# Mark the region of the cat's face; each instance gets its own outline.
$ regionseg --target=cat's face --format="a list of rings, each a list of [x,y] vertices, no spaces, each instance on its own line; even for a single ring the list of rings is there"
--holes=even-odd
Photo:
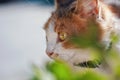
[[[96,0],[86,0],[87,6],[79,5],[76,9],[77,1],[78,0],[56,0],[57,5],[57,9],[56,10],[49,19],[44,28],[46,32],[46,36],[47,46],[46,52],[48,55],[50,57],[54,59],[60,59],[73,64],[86,61],[92,60],[89,48],[83,48],[79,47],[71,42],[70,38],[72,38],[74,34],[74,36],[76,36],[83,35],[87,33],[89,28],[88,21],[89,20],[92,18],[92,20],[96,18],[98,12],[97,9],[96,4]],[[102,36],[102,28],[98,25],[98,33],[96,33],[98,37],[97,38],[96,40],[100,41]],[[78,3],[81,4],[86,4],[84,3],[85,1],[83,0],[83,3],[82,1]],[[89,9],[87,8],[85,7],[89,7]],[[87,36],[86,34],[85,36]]]
[[[49,57],[56,59],[57,57],[57,59],[61,59],[68,62],[72,62],[72,63],[80,61],[80,62],[90,60],[90,57],[89,50],[85,50],[78,47],[73,43],[69,39],[73,37],[73,35],[77,36],[78,34],[78,36],[82,34],[86,33],[87,29],[86,20],[82,19],[79,19],[78,16],[74,16],[69,18],[65,17],[67,18],[59,18],[61,19],[57,18],[57,19],[52,16],[48,22],[47,23],[45,28],[46,32],[47,47],[46,51]]]

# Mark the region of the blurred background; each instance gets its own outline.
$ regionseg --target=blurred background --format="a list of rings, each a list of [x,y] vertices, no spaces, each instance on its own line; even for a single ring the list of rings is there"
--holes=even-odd
[[[31,73],[31,66],[33,63],[41,67],[42,68],[45,62],[50,60],[46,54],[45,51],[46,46],[45,33],[43,29],[43,27],[45,23],[51,14],[51,13],[54,9],[54,0],[0,0],[0,80],[29,80]],[[111,3],[118,1],[116,0],[107,0],[107,2]]]
[[[0,0],[0,3],[4,4],[3,3],[16,2],[34,2],[43,3],[47,5],[51,4],[54,4],[54,0]],[[50,4],[48,4],[48,3],[49,3]]]
[[[50,60],[46,54],[45,51],[46,46],[45,39],[45,33],[43,29],[43,27],[50,15],[53,10],[53,0],[0,0],[0,80],[29,80],[31,73],[31,66],[33,63],[41,67],[43,66],[45,62]]]

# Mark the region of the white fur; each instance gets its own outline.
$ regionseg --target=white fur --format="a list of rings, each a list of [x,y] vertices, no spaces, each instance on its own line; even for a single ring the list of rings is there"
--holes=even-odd
[[[57,41],[57,33],[55,33],[54,28],[54,23],[52,22],[50,22],[48,29],[46,31],[46,36],[48,41],[47,42],[47,47],[46,52],[50,53],[53,52],[56,47]]]
[[[102,39],[103,44],[105,44],[107,49],[107,46],[108,48],[110,41],[111,43],[110,35],[111,37],[111,33],[113,33],[113,32],[120,37],[120,19],[117,18],[115,14],[113,14],[107,6],[103,3],[99,1],[98,7],[99,9],[98,19],[97,19],[100,24],[101,24],[104,31]],[[103,20],[102,18],[102,14],[104,14],[105,18]]]

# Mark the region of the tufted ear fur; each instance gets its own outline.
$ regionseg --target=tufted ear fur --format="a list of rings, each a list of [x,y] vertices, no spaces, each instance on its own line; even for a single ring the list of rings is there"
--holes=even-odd
[[[61,10],[65,9],[73,11],[80,15],[80,16],[85,17],[90,15],[94,15],[98,14],[98,1],[100,0],[55,0],[56,4],[56,8],[57,10],[61,9],[59,10],[63,9]]]
[[[98,8],[99,6],[99,1],[101,0],[78,0],[78,6],[77,13],[81,15],[79,16],[85,17],[93,15],[97,15],[99,12]]]

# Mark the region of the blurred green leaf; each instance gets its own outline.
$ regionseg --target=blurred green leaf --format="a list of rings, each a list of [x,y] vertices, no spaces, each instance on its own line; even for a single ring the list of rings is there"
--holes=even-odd
[[[32,76],[31,80],[41,80],[41,73],[40,68],[39,68],[35,65],[33,63],[32,67],[33,73],[33,78]]]
[[[85,31],[81,34],[77,35],[73,35],[70,39],[70,41],[76,45],[81,48],[86,48],[91,47],[98,48],[102,48],[103,46],[104,45],[100,44],[100,41],[99,43],[102,33],[102,31],[99,25],[92,19],[91,18],[88,22],[88,27],[87,25],[86,31]]]
[[[104,76],[91,71],[86,72],[85,74],[81,75],[81,79],[78,80],[106,80],[108,79]]]
[[[113,43],[117,43],[119,41],[119,37],[114,33],[111,33],[111,37],[110,35],[111,40]]]
[[[58,80],[70,80],[72,75],[71,72],[70,68],[64,63],[62,62],[52,62],[54,63],[47,64],[46,69],[47,67],[47,70],[53,74],[56,78]]]

